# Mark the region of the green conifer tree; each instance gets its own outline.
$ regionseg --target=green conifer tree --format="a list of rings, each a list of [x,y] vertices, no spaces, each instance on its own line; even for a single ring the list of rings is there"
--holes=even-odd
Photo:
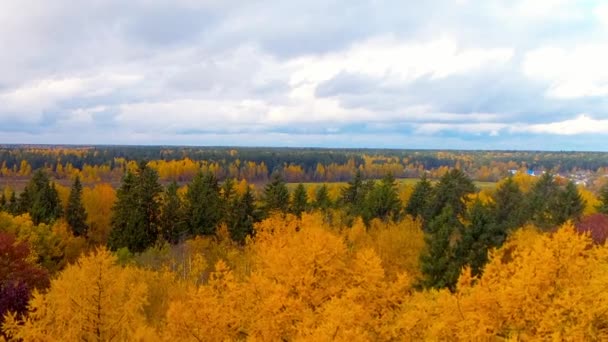
[[[208,172],[204,174],[200,171],[188,186],[186,194],[186,216],[188,223],[188,232],[192,235],[214,235],[222,217],[222,201],[220,195],[220,189],[218,181],[214,175]]]
[[[34,174],[24,190],[21,194],[18,202],[18,213],[29,213],[32,219],[35,224],[44,223],[50,223],[60,217],[62,213],[61,205],[59,199],[58,194],[54,185],[50,180],[47,174],[42,170],[37,170]]]
[[[366,198],[365,205],[363,209],[364,217],[365,221],[368,222],[375,218],[378,218],[386,222],[390,219],[397,220],[399,217],[402,209],[402,205],[398,195],[395,180],[392,174],[388,173],[378,182],[374,186],[368,194]]]
[[[534,224],[539,227],[544,229],[548,229],[554,226],[556,222],[555,211],[551,208],[555,208],[558,195],[560,191],[558,186],[555,182],[552,174],[547,172],[543,174],[533,186],[527,198],[528,214]]]
[[[579,221],[582,215],[585,207],[585,202],[582,198],[575,184],[570,180],[563,189],[558,194],[556,199],[552,203],[551,208],[553,220],[555,225],[560,225],[568,220]]]
[[[466,202],[468,195],[476,192],[476,188],[471,179],[460,170],[455,168],[448,172],[442,177],[434,188],[432,201],[430,207],[430,212],[428,218],[429,221],[440,215],[443,210],[446,206],[451,206],[454,217],[462,217],[466,216],[467,207]]]
[[[254,231],[253,228],[254,223],[258,221],[258,216],[254,201],[254,196],[249,187],[248,186],[244,193],[235,200],[235,204],[233,207],[233,215],[230,216],[231,220],[227,223],[228,229],[232,239],[237,242],[243,244],[248,235],[252,235]]]
[[[597,209],[599,213],[608,214],[608,184],[606,184],[600,188],[598,199],[599,199],[599,205],[595,207]]]
[[[332,204],[331,200],[329,197],[328,189],[326,184],[324,184],[318,189],[317,190],[315,196],[315,200],[313,204],[314,208],[324,211],[326,211],[331,208]]]
[[[178,193],[178,184],[174,181],[166,187],[163,196],[163,202],[161,210],[160,221],[161,235],[164,240],[172,244],[176,244],[183,238],[185,233],[185,224],[183,212],[183,205]]]
[[[417,218],[428,219],[427,214],[428,214],[431,200],[432,200],[433,190],[431,182],[427,178],[425,173],[421,178],[416,184],[405,209],[405,213],[411,216],[415,219]]]
[[[290,208],[290,212],[300,218],[303,212],[307,210],[308,206],[308,200],[306,191],[302,183],[300,183],[293,192],[291,202]]]
[[[160,230],[160,195],[162,190],[156,171],[147,166],[145,162],[141,162],[136,174],[127,172],[117,193],[117,200],[114,207],[112,221],[112,230],[109,237],[109,246],[113,251],[125,247],[134,253],[142,252],[156,243]]]
[[[441,213],[430,222],[428,228],[428,232],[425,237],[426,247],[426,251],[420,256],[421,269],[423,276],[420,285],[425,288],[448,288],[453,289],[460,272],[459,264],[455,258],[455,252],[453,244],[453,238],[454,232],[461,231],[462,227],[461,223],[456,217],[450,205],[447,205],[442,209]]]
[[[77,236],[86,236],[88,228],[86,222],[87,218],[87,214],[82,203],[82,185],[78,176],[76,176],[73,182],[69,196],[65,214],[66,221],[71,228],[74,235]]]
[[[265,186],[262,200],[264,204],[264,210],[266,215],[267,215],[274,211],[278,211],[284,213],[288,212],[289,206],[289,192],[285,183],[281,176],[278,174],[274,174],[270,182]]]

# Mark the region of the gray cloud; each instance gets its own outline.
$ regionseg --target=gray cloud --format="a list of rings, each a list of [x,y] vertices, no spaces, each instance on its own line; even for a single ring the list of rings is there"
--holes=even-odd
[[[587,125],[608,118],[608,74],[601,72],[608,49],[605,45],[608,26],[593,14],[600,1],[447,1],[325,1],[285,2],[272,0],[256,1],[135,0],[126,3],[118,0],[68,1],[11,0],[0,3],[0,47],[0,99],[1,141],[6,142],[64,142],[64,135],[75,142],[101,142],[110,129],[122,143],[218,143],[389,146],[414,141],[422,147],[507,147],[513,136],[536,144],[546,140],[534,138],[555,130],[532,125],[568,122],[585,114],[592,119],[576,121],[582,133]],[[592,138],[564,140],[565,145],[593,149],[599,140]],[[558,63],[541,49],[551,47],[560,58]],[[531,58],[537,51],[548,66]],[[391,136],[392,142],[376,140]]]

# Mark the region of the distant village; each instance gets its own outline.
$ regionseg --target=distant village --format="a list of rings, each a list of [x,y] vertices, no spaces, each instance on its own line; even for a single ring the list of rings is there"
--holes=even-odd
[[[591,182],[596,175],[592,171],[586,170],[582,170],[567,174],[563,173],[558,173],[555,175],[569,180],[573,182],[577,185],[585,186],[585,187],[591,184]],[[529,168],[525,173],[533,177],[540,176],[546,172],[544,171],[536,171]],[[510,169],[509,172],[512,176],[520,172],[520,170],[514,169]],[[608,175],[604,175],[604,177],[608,176]]]

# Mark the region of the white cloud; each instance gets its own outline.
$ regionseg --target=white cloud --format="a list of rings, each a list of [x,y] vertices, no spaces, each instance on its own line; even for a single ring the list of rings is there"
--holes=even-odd
[[[416,132],[420,134],[429,135],[447,131],[463,133],[474,134],[476,135],[481,134],[489,134],[493,136],[499,135],[499,132],[509,126],[508,124],[500,123],[482,123],[426,123],[417,125]]]
[[[536,49],[527,53],[523,63],[523,70],[525,75],[535,80],[547,82],[549,86],[546,95],[552,98],[561,99],[569,99],[590,96],[603,96],[608,95],[608,70],[605,66],[608,59],[608,44],[589,44],[585,45],[578,45],[571,49],[559,47],[544,47]]]
[[[90,77],[53,78],[37,80],[29,83],[23,86],[0,94],[0,102],[3,106],[0,112],[0,118],[3,114],[28,122],[35,122],[40,119],[44,111],[53,110],[61,101],[79,98],[106,95],[122,87],[129,87],[142,79],[140,75],[122,74],[111,74],[101,74]]]
[[[392,36],[381,36],[355,44],[345,51],[318,56],[309,56],[295,59],[288,64],[294,69],[290,79],[292,85],[297,86],[305,82],[319,83],[330,79],[341,72],[355,73],[377,78],[384,78],[391,82],[407,82],[424,75],[430,75],[434,78],[441,78],[456,74],[465,73],[482,68],[487,65],[506,63],[513,57],[513,50],[509,48],[493,48],[489,49],[460,47],[454,39],[448,38],[441,38],[425,43],[416,43],[399,40]]]
[[[584,114],[582,114],[574,119],[542,124],[522,125],[513,128],[512,131],[517,132],[540,133],[544,133],[562,135],[591,134],[604,134],[608,133],[608,119],[594,119]]]

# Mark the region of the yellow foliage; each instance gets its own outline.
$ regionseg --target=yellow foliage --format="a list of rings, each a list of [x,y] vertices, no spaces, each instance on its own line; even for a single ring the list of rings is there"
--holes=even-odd
[[[90,255],[80,258],[77,264],[67,267],[52,283],[47,294],[35,293],[29,307],[29,316],[21,323],[14,316],[8,317],[4,328],[12,338],[28,341],[59,341],[94,340],[98,341],[117,340],[129,340],[141,332],[141,327],[146,325],[144,310],[147,300],[147,285],[138,277],[138,273],[134,268],[117,266],[115,257],[107,251],[102,249]]]
[[[82,197],[83,205],[87,213],[87,223],[89,227],[88,237],[94,245],[106,245],[111,227],[112,208],[116,199],[116,192],[110,184],[105,183],[95,184],[94,188],[84,187]]]

